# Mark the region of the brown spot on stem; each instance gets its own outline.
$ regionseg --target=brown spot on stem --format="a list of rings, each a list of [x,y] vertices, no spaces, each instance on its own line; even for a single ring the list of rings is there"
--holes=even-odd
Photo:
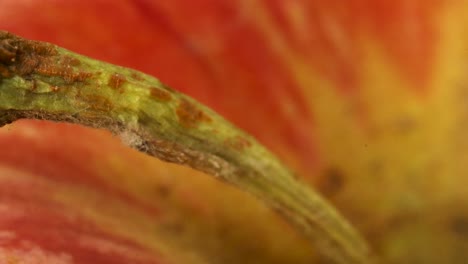
[[[181,124],[186,127],[196,127],[200,122],[207,121],[211,121],[211,118],[208,116],[202,111],[193,103],[185,99],[182,99],[176,111],[176,113],[178,117]]]
[[[112,89],[119,90],[124,83],[126,82],[126,78],[120,74],[114,73],[114,75],[113,73],[109,79],[108,84]]]
[[[134,72],[132,74],[131,72],[131,77],[135,80],[139,81],[143,81],[144,79],[141,75]]]
[[[58,53],[56,47],[51,44],[28,40],[15,36],[7,32],[0,31],[0,75],[5,78],[17,75],[26,77],[32,74],[37,74],[48,77],[62,77],[66,84],[70,84],[76,82],[83,82],[93,74],[81,71],[75,72],[73,67],[79,65],[79,60],[68,56],[61,59],[61,63],[56,63]]]
[[[10,72],[5,68],[0,65],[0,78],[1,76],[0,81],[1,79],[2,78],[6,78],[10,76]]]
[[[241,136],[237,136],[232,138],[226,139],[225,143],[228,147],[233,148],[239,151],[242,151],[252,146],[252,145],[251,141]]]
[[[35,72],[36,68],[40,65],[50,63],[50,59],[57,54],[56,48],[50,44],[23,39],[14,35],[4,31],[0,31],[0,65],[2,77],[7,77],[17,75],[24,76]]]
[[[99,111],[106,113],[113,109],[114,104],[108,99],[102,96],[87,94],[89,95],[81,95],[81,98],[83,98],[83,100],[87,102],[87,105],[91,106],[92,110]]]
[[[10,64],[14,62],[15,60],[18,49],[18,46],[14,45],[12,39],[2,39],[0,43],[0,62],[3,64]]]
[[[34,91],[32,92],[36,91],[37,87],[37,80],[33,79],[32,82],[31,91]]]
[[[53,76],[58,77],[62,77],[68,85],[69,84],[76,82],[82,82],[92,76],[92,73],[84,72],[76,72],[74,71],[72,66],[68,65],[64,66],[58,66],[53,64],[43,63],[36,68],[35,72],[43,75],[53,77]]]
[[[160,101],[169,101],[172,99],[172,95],[168,92],[165,90],[159,89],[161,88],[152,87],[150,90],[150,95],[154,98]]]
[[[175,92],[175,90],[168,86],[162,83],[161,84],[161,88],[162,88],[167,91],[171,93]]]
[[[81,65],[81,61],[73,57],[69,56],[64,56],[62,60],[62,65],[67,66],[67,65],[72,66],[74,67],[79,66]]]

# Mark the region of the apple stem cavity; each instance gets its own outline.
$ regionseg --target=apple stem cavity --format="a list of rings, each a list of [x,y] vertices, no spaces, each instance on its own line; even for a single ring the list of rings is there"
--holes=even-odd
[[[277,212],[300,233],[310,240],[313,249],[336,263],[369,263],[369,251],[366,243],[342,216],[315,191],[295,179],[294,174],[273,155],[253,138],[235,127],[211,110],[192,99],[169,88],[156,79],[137,71],[94,60],[47,43],[23,39],[8,32],[0,31],[0,126],[24,118],[41,119],[59,122],[70,122],[92,127],[107,129],[118,135],[126,135],[132,147],[162,160],[188,166],[214,176],[256,196]]]

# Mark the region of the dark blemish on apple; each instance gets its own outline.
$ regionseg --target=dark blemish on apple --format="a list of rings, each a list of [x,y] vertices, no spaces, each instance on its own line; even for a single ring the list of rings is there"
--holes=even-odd
[[[156,192],[159,197],[166,198],[171,194],[171,190],[170,187],[164,184],[163,184],[156,186]]]
[[[395,131],[400,134],[404,135],[408,134],[413,131],[414,131],[417,126],[417,125],[416,121],[412,118],[408,116],[404,116],[399,118],[394,122]]]
[[[160,88],[153,87],[151,88],[150,89],[150,93],[151,97],[157,100],[162,101],[169,101],[172,99],[172,95],[168,92],[165,90],[160,89]]]
[[[176,113],[179,119],[179,121],[183,126],[188,127],[193,127],[197,126],[200,122],[208,122],[212,119],[208,116],[196,106],[196,105],[185,99],[182,99],[176,111]]]
[[[113,73],[115,74],[112,74],[110,78],[109,77],[108,86],[116,90],[120,90],[121,86],[126,82],[126,78],[123,76],[117,73]]]
[[[318,188],[324,195],[329,197],[334,195],[338,193],[343,187],[345,183],[345,177],[342,171],[335,167],[331,167],[327,169],[326,169],[318,183]]]
[[[468,237],[468,218],[465,216],[461,216],[457,215],[459,216],[454,217],[450,223],[450,227],[453,232],[458,235]]]
[[[181,235],[185,232],[186,228],[183,224],[184,223],[175,222],[171,221],[173,222],[164,223],[164,229],[175,234]]]

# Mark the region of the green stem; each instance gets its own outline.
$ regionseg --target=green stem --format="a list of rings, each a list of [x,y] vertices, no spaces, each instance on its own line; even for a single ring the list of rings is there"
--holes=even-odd
[[[28,40],[0,31],[0,126],[21,118],[31,118],[70,122],[98,128],[105,128],[117,134],[131,135],[130,145],[162,160],[189,166],[212,175],[256,196],[282,215],[284,219],[311,241],[316,250],[338,263],[368,263],[368,253],[366,244],[348,223],[314,191],[294,179],[294,174],[251,137],[239,130],[212,111],[190,98],[167,87],[154,78],[133,70],[90,59],[50,44]]]

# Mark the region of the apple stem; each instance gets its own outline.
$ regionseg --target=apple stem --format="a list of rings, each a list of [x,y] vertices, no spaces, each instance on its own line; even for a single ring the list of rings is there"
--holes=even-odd
[[[21,118],[42,119],[61,122],[72,122],[96,128],[108,129],[116,134],[133,135],[132,147],[165,161],[186,165],[216,177],[256,196],[276,211],[299,232],[311,241],[314,249],[336,263],[369,263],[369,251],[366,243],[349,223],[315,191],[296,180],[293,173],[255,139],[236,128],[214,112],[192,99],[169,88],[151,76],[129,69],[94,60],[47,43],[27,40],[0,30],[0,127]]]

